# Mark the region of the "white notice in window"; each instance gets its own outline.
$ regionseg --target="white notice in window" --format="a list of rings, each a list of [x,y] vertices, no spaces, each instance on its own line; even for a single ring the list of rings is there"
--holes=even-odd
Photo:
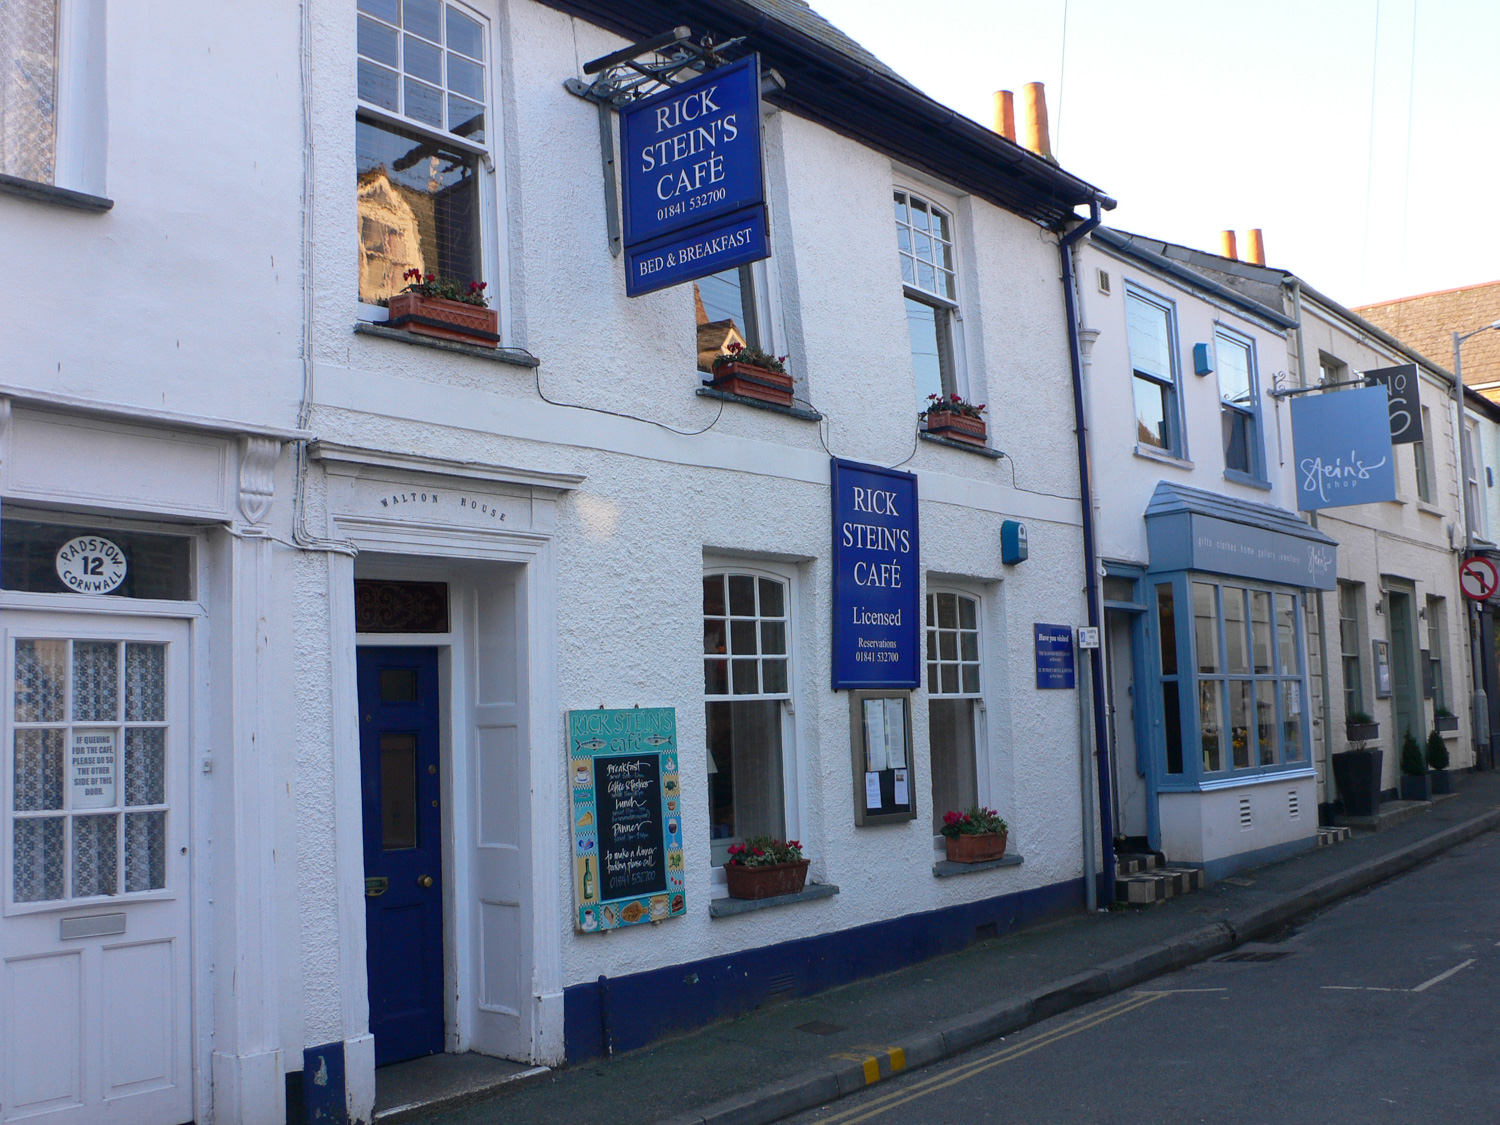
[[[906,743],[905,698],[887,698],[884,703],[887,746],[888,768],[903,768],[907,767]]]
[[[884,699],[866,699],[864,703],[864,718],[867,753],[867,771],[877,773],[889,768],[888,739]],[[878,807],[878,797],[876,804],[868,807]]]
[[[866,772],[866,811],[874,811],[880,809],[882,804],[879,773],[873,772]]]
[[[899,806],[909,804],[908,782],[906,769],[896,769],[894,773],[894,804]]]
[[[71,808],[76,809],[91,809],[111,807],[116,803],[117,755],[116,733],[112,730],[86,729],[75,729],[72,734],[69,770],[71,781]]]

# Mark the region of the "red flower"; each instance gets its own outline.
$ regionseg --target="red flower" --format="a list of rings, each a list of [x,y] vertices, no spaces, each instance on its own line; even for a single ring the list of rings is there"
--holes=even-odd
[[[436,279],[436,275],[430,272],[426,274],[425,280],[428,282],[432,282]]]
[[[956,393],[952,393],[950,396],[950,401],[957,402],[962,401],[960,395]]]
[[[753,854],[758,857],[764,855],[764,850],[758,847],[754,849]]]
[[[961,818],[957,812],[950,811],[944,814],[943,820],[946,825],[952,825],[959,822]]]
[[[735,354],[742,350],[743,345],[738,342],[731,342],[728,346],[728,350],[731,354]]]

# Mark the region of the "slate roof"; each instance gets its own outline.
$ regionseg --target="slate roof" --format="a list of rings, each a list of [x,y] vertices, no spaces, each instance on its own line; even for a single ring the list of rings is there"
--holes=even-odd
[[[1337,541],[1311,526],[1292,512],[1274,505],[1250,501],[1160,480],[1145,511],[1145,518],[1183,513],[1198,514],[1275,531],[1318,543],[1337,545]]]
[[[1357,307],[1353,310],[1424,355],[1451,357],[1453,331],[1466,333],[1500,320],[1500,281],[1405,297]],[[1493,400],[1500,396],[1500,332],[1482,332],[1464,343],[1462,354],[1463,377],[1466,386],[1486,388],[1484,393]]]

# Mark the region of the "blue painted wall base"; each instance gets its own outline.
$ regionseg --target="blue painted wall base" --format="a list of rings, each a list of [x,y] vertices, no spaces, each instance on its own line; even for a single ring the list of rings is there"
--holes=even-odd
[[[1005,934],[1042,921],[1084,909],[1084,884],[1082,877],[1066,882],[718,957],[571,986],[564,990],[565,1056],[570,1063],[604,1055],[605,1034],[614,1052],[642,1047],[660,1038],[754,1009],[770,1000],[804,996],[963,949],[979,939]]]
[[[300,1122],[304,1125],[348,1125],[344,1046],[342,1040],[324,1045],[305,1049],[301,1086],[301,1109]],[[293,1113],[290,1096],[288,1102],[288,1120],[292,1121]]]
[[[1206,880],[1212,882],[1242,870],[1282,860],[1316,847],[1318,837],[1315,833],[1308,837],[1218,859],[1202,865]]]

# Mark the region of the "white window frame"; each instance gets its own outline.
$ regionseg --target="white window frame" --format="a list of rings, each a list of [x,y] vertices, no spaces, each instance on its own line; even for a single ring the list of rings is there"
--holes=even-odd
[[[963,316],[964,267],[960,248],[958,207],[956,201],[928,186],[913,187],[910,180],[897,178],[892,184],[892,195],[897,192],[905,194],[909,202],[914,196],[932,209],[936,209],[947,216],[950,229],[950,247],[952,254],[955,297],[951,299],[936,292],[902,280],[902,321],[905,329],[905,299],[909,298],[928,305],[941,313],[939,331],[945,331],[950,369],[943,372],[944,394],[955,393],[970,400],[970,390]],[[899,278],[899,260],[902,254],[898,241],[896,245]],[[893,228],[903,225],[892,216]]]
[[[1484,491],[1480,483],[1483,478],[1482,444],[1479,438],[1479,422],[1467,414],[1463,420],[1463,436],[1467,466],[1464,470],[1465,476],[1465,498],[1469,508],[1468,517],[1472,525],[1471,530],[1474,537],[1483,538],[1487,534]]]
[[[105,95],[106,55],[105,0],[57,0],[55,35],[55,89],[53,186],[101,197],[106,195],[107,120]]]
[[[988,602],[982,591],[956,584],[929,580],[924,592],[923,605],[922,656],[925,693],[929,703],[934,699],[968,699],[973,701],[974,746],[977,800],[981,806],[992,807],[991,772],[987,726],[986,689],[990,679],[985,672],[989,666],[987,649],[988,621],[987,616]],[[953,594],[976,602],[976,621],[978,630],[979,691],[947,693],[935,691],[926,670],[926,595]],[[934,849],[945,851],[944,837],[938,832],[933,835]],[[929,786],[931,782],[931,729],[928,725],[928,758]]]
[[[797,703],[800,693],[800,575],[797,567],[765,561],[705,556],[702,572],[703,579],[715,575],[739,574],[776,580],[784,584],[787,614],[787,692],[783,694],[717,695],[701,694],[702,704],[773,700],[781,702],[782,773],[784,838],[802,842],[804,856],[811,858],[812,850],[805,839],[806,827],[803,820],[802,779],[805,773]],[[728,897],[727,881],[722,866],[712,865],[712,841],[709,846],[712,898]],[[703,785],[706,793],[708,752],[705,728]],[[697,615],[700,625],[704,617],[700,582],[698,589]],[[699,652],[700,669],[703,655]]]
[[[1132,443],[1138,450],[1143,449],[1153,456],[1166,456],[1181,460],[1190,460],[1183,396],[1182,369],[1179,341],[1179,328],[1176,302],[1139,284],[1132,279],[1125,279],[1124,321],[1127,365],[1130,375]],[[1166,316],[1171,373],[1169,381],[1149,372],[1137,373],[1130,347],[1129,314],[1130,300],[1139,300],[1162,311]],[[1171,417],[1167,419],[1172,439],[1165,448],[1152,445],[1142,446],[1135,431],[1139,424],[1135,403],[1135,380],[1143,378],[1163,386],[1170,385],[1173,393]]]
[[[499,333],[504,341],[509,339],[510,287],[501,249],[502,216],[506,213],[505,179],[496,170],[503,166],[503,124],[499,110],[500,13],[496,2],[487,0],[481,6],[461,0],[440,0],[446,6],[458,8],[483,26],[486,49],[485,68],[485,143],[478,144],[418,120],[359,100],[356,95],[355,117],[365,116],[378,123],[419,133],[445,145],[475,154],[481,159],[478,170],[480,263],[491,306],[499,315]],[[377,322],[388,319],[388,309],[359,299],[356,293],[357,316],[359,320]],[[351,43],[351,53],[357,59],[357,45]]]
[[[1432,452],[1432,442],[1434,435],[1432,428],[1430,407],[1420,406],[1420,417],[1423,439],[1413,444],[1416,495],[1419,502],[1431,505],[1435,503],[1435,467]]]

